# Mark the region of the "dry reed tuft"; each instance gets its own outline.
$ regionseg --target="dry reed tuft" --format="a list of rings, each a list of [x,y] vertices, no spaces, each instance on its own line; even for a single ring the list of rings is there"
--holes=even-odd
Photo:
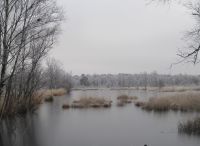
[[[142,105],[136,102],[135,105],[138,106],[143,106],[141,107],[147,110],[162,111],[174,110],[174,111],[178,110],[183,111],[200,111],[200,93],[196,92],[185,92],[183,93],[177,93],[173,95],[171,95],[160,97],[154,97],[150,98],[147,102],[143,102]]]
[[[117,97],[117,106],[120,106],[121,107],[129,103],[132,103],[134,99],[135,100],[139,98],[135,96],[133,96],[121,95]]]
[[[58,89],[53,89],[43,90],[43,92],[44,96],[48,97],[49,96],[61,96],[66,94],[67,92],[64,88],[60,88]]]
[[[45,98],[45,102],[53,102],[54,98],[53,100],[53,96],[50,96]]]
[[[102,108],[102,107],[106,108],[111,107],[111,103],[113,102],[104,98],[87,97],[86,97],[83,97],[78,100],[73,101],[71,105],[72,108],[92,108],[90,107],[95,108]]]
[[[63,104],[62,108],[65,109],[69,109],[70,108],[70,104],[68,103],[64,103],[66,104]]]
[[[145,107],[143,106],[147,103],[142,101],[137,101],[133,103],[136,105],[134,106],[141,107]]]
[[[64,88],[60,88],[58,89],[51,89],[53,90],[47,89],[43,89],[39,91],[37,91],[35,98],[39,101],[41,102],[44,98],[44,101],[51,102],[53,101],[53,96],[61,96],[66,94],[67,93],[65,89]]]
[[[42,103],[43,99],[43,94],[40,92],[35,92],[33,95],[32,100],[32,104],[37,106],[38,105]]]
[[[133,96],[121,95],[116,98],[119,100],[126,100],[124,101],[131,100],[135,100],[139,98],[135,96]]]
[[[200,117],[198,117],[193,120],[188,120],[187,122],[183,122],[178,124],[178,132],[181,133],[189,134],[200,135]]]
[[[41,104],[43,100],[42,96],[44,95],[40,93],[42,92],[34,92],[32,96],[31,97],[29,102],[23,102],[24,100],[19,101],[17,102],[13,102],[12,107],[5,111],[5,109],[2,113],[2,117],[4,118],[5,117],[11,117],[17,115],[22,115],[27,113],[28,112],[32,112],[37,109],[40,104]],[[0,109],[2,109],[3,103],[1,99],[0,102]]]

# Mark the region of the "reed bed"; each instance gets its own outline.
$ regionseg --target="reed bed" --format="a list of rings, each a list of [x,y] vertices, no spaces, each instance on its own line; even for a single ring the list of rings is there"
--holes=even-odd
[[[123,106],[129,103],[131,103],[135,100],[139,98],[135,96],[133,96],[121,95],[117,97],[117,106]]]
[[[65,107],[68,108],[107,108],[111,107],[112,101],[104,98],[90,97],[83,97],[78,100],[74,100],[71,104],[63,104],[63,108],[65,109]]]
[[[52,96],[62,96],[66,94],[67,92],[64,88],[61,88],[57,89],[51,89],[43,90],[43,93],[45,97]]]
[[[62,96],[66,94],[67,92],[64,88],[61,88],[57,89],[44,89],[37,92],[38,95],[41,95],[39,96],[40,100],[43,100],[44,98],[44,101],[49,102],[53,102],[54,99],[52,98],[55,96]]]
[[[46,102],[53,102],[54,99],[53,96],[48,96],[50,97],[47,97],[43,100]]]
[[[64,103],[66,104],[63,104],[62,108],[65,109],[69,109],[70,108],[70,104],[68,103]]]
[[[192,120],[188,120],[187,122],[183,122],[178,124],[178,132],[181,133],[187,134],[200,135],[200,117],[198,117]]]
[[[162,111],[174,110],[175,111],[179,110],[182,111],[200,111],[200,92],[186,92],[182,93],[178,93],[171,95],[159,97],[151,97],[147,102],[143,102],[139,101],[140,102],[135,102],[135,105],[142,108],[147,110]]]

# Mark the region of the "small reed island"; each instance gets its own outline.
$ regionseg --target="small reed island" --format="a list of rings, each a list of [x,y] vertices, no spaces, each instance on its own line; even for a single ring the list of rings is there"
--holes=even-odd
[[[185,93],[178,93],[171,95],[167,95],[159,97],[152,97],[147,101],[146,102],[140,101],[135,102],[135,106],[140,107],[143,109],[153,111],[158,111],[156,112],[163,111],[170,111],[168,110],[177,111],[185,111],[183,112],[192,111],[196,111],[200,112],[200,93],[198,92],[187,92]]]
[[[74,100],[71,104],[67,103],[63,104],[63,109],[74,108],[107,108],[111,107],[112,103],[112,101],[104,98],[90,97],[83,97],[78,100]]]
[[[117,106],[125,106],[127,104],[132,103],[139,98],[135,96],[133,96],[121,95],[117,97]]]

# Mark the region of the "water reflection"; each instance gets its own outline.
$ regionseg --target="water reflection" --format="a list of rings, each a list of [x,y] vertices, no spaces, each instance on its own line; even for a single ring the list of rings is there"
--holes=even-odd
[[[122,108],[114,106],[115,104],[109,109],[83,109],[85,110],[76,109],[62,110],[62,104],[67,101],[84,96],[106,97],[114,100],[118,95],[125,94],[132,96],[137,96],[145,101],[151,96],[157,96],[161,93],[141,91],[119,90],[92,90],[90,91],[74,91],[68,96],[56,98],[53,103],[44,103],[36,112],[36,114],[29,114],[23,117],[19,117],[14,119],[5,119],[0,125],[0,146],[74,146],[142,146],[147,143],[150,146],[190,146],[188,145],[199,146],[200,142],[200,137],[195,136],[179,135],[177,131],[177,125],[179,121],[186,120],[194,117],[199,113],[166,112],[166,113],[147,112],[135,107],[134,105],[128,105]]]
[[[34,115],[32,114],[28,114],[28,115],[15,118],[4,119],[0,124],[0,142],[1,146],[37,146],[37,142],[35,134],[35,126],[33,121]]]

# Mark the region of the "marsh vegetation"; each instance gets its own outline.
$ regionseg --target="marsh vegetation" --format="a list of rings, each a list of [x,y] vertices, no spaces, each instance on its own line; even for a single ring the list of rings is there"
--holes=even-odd
[[[124,106],[124,105],[132,103],[132,102],[137,99],[139,98],[135,96],[121,95],[117,97],[117,106]]]
[[[143,107],[141,108],[146,110],[161,111],[167,111],[171,110],[175,111],[179,110],[180,111],[200,111],[200,92],[186,92],[182,93],[172,93],[171,95],[167,95],[158,97],[151,97],[148,101],[144,102],[139,101],[134,103],[136,104],[134,105],[138,106]]]
[[[200,117],[197,117],[192,120],[191,119],[185,122],[180,122],[178,125],[178,132],[182,134],[198,135],[200,135]]]
[[[82,97],[78,100],[73,100],[72,104],[70,105],[69,106],[69,107],[74,108],[106,108],[111,107],[112,101],[105,98],[95,97]],[[67,107],[65,105],[67,104],[64,104],[63,107]]]
[[[62,47],[68,49],[72,47],[73,51],[62,52],[63,50],[57,52],[61,57],[69,59],[62,62],[48,56],[50,50],[54,47],[60,47],[59,45],[53,46],[58,39],[57,38],[61,31],[62,22],[64,19],[62,8],[58,6],[54,0],[1,0],[0,3],[0,146],[64,146],[68,145],[73,146],[84,146],[103,145],[108,146],[125,145],[146,145],[159,146],[163,144],[178,146],[189,146],[187,145],[199,146],[200,140],[200,75],[174,74],[160,74],[155,71],[135,73],[136,66],[140,65],[138,59],[134,63],[133,70],[129,70],[129,58],[121,58],[121,54],[114,55],[117,53],[124,53],[124,56],[133,58],[141,55],[134,51],[137,56],[129,56],[132,52],[127,50],[137,48],[144,58],[148,56],[145,48],[155,47],[151,41],[145,46],[144,40],[147,42],[153,38],[146,38],[146,33],[149,28],[156,32],[164,29],[160,28],[152,29],[150,23],[136,33],[132,31],[131,21],[138,25],[138,21],[143,20],[143,18],[128,16],[129,13],[126,8],[120,9],[120,17],[122,16],[122,20],[113,15],[115,10],[109,7],[115,3],[119,3],[116,9],[123,8],[121,1],[111,3],[107,1],[106,6],[109,12],[101,6],[99,12],[92,14],[96,7],[89,8],[88,2],[78,2],[74,4],[77,10],[86,11],[83,18],[87,18],[88,12],[92,19],[91,23],[86,22],[81,18],[80,20],[73,18],[79,24],[74,24],[68,28],[76,27],[76,31],[73,30],[68,32],[71,36],[65,36],[61,38],[72,46]],[[186,50],[181,50],[176,54],[181,58],[176,64],[183,62],[191,62],[195,64],[199,63],[200,39],[200,2],[186,4],[198,24],[189,32],[185,35]],[[91,59],[99,59],[96,66],[100,67],[98,74],[82,74],[74,75],[64,70],[73,52],[76,52],[76,58],[74,62],[80,66],[75,66],[76,71],[82,68],[81,73],[85,71],[87,73],[88,68],[94,69],[90,63]],[[131,73],[117,73],[119,74],[103,73],[110,67],[105,65],[106,59],[115,56],[118,60],[113,61],[112,67],[115,67],[116,61],[122,68],[118,72],[127,71]],[[82,54],[86,62],[87,66],[82,66],[78,60],[82,60]],[[106,30],[108,25],[110,25],[110,34],[105,34],[102,30]],[[109,54],[103,50],[114,47],[114,51]],[[98,27],[95,29],[95,18],[99,15],[101,19],[98,18]],[[102,9],[106,15],[106,21],[101,21],[105,16],[101,17]],[[87,38],[84,35],[88,28],[90,28]],[[94,52],[102,55],[101,57],[89,53]],[[131,28],[126,30],[127,23],[130,24]],[[168,38],[175,39],[171,36],[161,34]],[[144,63],[143,58],[139,61],[146,65],[148,60]],[[110,21],[117,18],[116,24]],[[136,37],[128,33],[130,32],[135,33]],[[73,40],[80,36],[84,37],[77,40]],[[117,70],[114,69],[109,71],[115,73]],[[149,14],[145,21],[149,22]],[[71,12],[80,17],[77,12]],[[87,27],[87,24],[92,24],[92,27]],[[87,7],[81,8],[85,3]],[[141,53],[138,49],[146,51]],[[118,52],[119,48],[125,49]],[[121,63],[126,59],[126,64]],[[97,39],[92,36],[98,35]],[[88,47],[90,52],[85,51]],[[116,36],[114,30],[118,31]],[[161,42],[157,37],[155,40]],[[158,0],[166,2],[168,0]],[[99,5],[96,0],[95,5]],[[154,56],[160,51],[156,51]],[[96,51],[94,48],[101,49]],[[77,5],[81,3],[81,7]],[[124,9],[125,13],[121,13]],[[62,63],[66,63],[63,67]],[[72,41],[68,38],[73,38]],[[188,134],[191,135],[188,139]]]
[[[14,138],[4,131],[1,136],[5,143],[13,142],[17,146],[22,146],[36,144],[44,146],[48,146],[54,143],[63,146],[67,143],[72,146],[83,145],[81,146],[95,145],[97,142],[106,145],[114,146],[124,144],[122,136],[126,135],[125,140],[127,144],[143,145],[146,143],[150,145],[158,146],[162,143],[169,143],[170,138],[170,145],[182,146],[186,146],[190,145],[195,146],[199,146],[200,141],[199,137],[184,135],[178,131],[178,127],[179,123],[195,118],[199,113],[187,112],[174,112],[170,110],[164,113],[156,112],[147,112],[131,104],[127,104],[122,108],[116,105],[119,96],[124,95],[131,97],[137,96],[139,98],[133,101],[148,101],[149,98],[161,94],[169,94],[155,91],[131,90],[110,90],[106,89],[104,90],[80,90],[72,91],[71,94],[58,97],[54,97],[54,101],[50,104],[45,102],[38,107],[37,114],[28,114],[26,118],[21,117],[17,123],[6,122],[10,128],[13,126],[17,127],[15,132],[18,136],[17,139]],[[93,103],[97,101],[101,103],[113,100],[111,107],[107,108],[101,107],[97,108],[87,106],[92,102]],[[71,108],[72,101],[82,101],[88,108]],[[92,137],[92,141],[87,139]],[[144,139],[149,139],[147,143]],[[77,137],[81,137],[78,141]],[[96,100],[100,98],[102,100]],[[6,124],[4,124],[4,129]],[[155,142],[155,137],[157,138]],[[89,97],[93,98],[88,99]]]

